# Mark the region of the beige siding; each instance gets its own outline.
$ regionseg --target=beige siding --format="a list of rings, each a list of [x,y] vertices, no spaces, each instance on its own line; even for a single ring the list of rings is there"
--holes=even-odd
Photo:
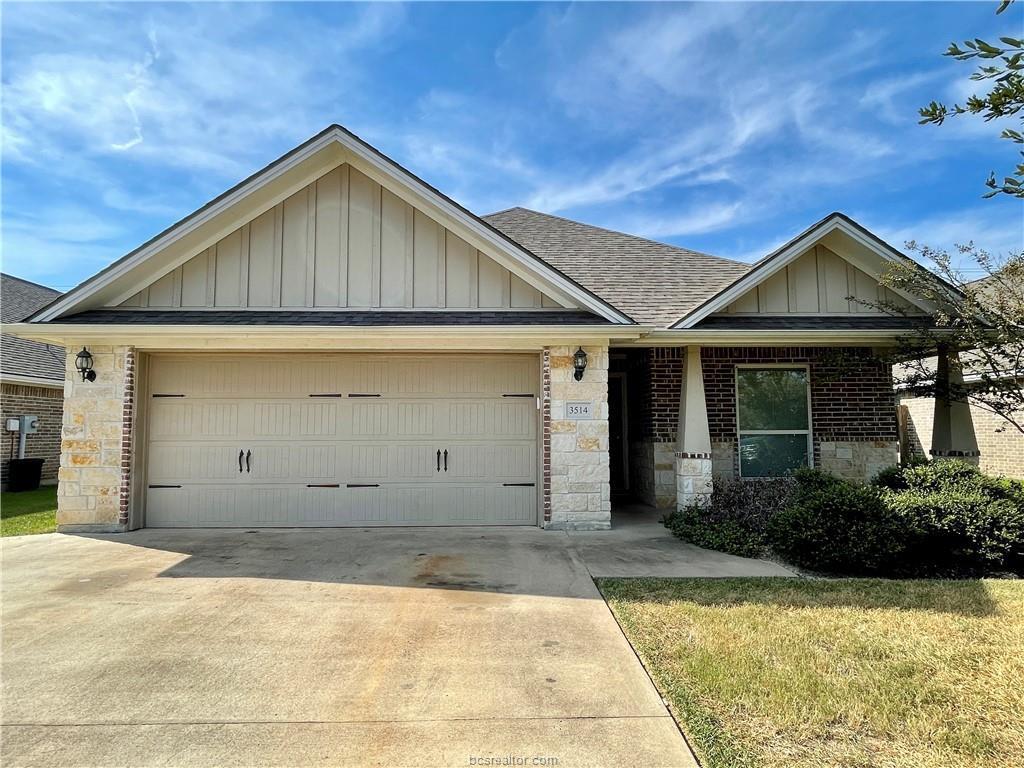
[[[303,308],[466,308],[511,309],[555,307],[559,304],[375,181],[346,164],[334,169],[122,303],[124,307],[195,308]]]
[[[818,244],[729,305],[726,311],[731,314],[824,314],[881,313],[879,309],[848,299],[851,295],[863,301],[876,302],[883,300],[908,309],[910,304],[878,283],[876,279],[855,267],[824,246]]]

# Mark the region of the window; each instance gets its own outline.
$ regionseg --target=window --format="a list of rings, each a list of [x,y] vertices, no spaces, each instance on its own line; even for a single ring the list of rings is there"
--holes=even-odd
[[[750,478],[783,476],[796,468],[810,466],[812,457],[809,407],[808,372],[806,367],[741,367],[736,368],[737,406],[740,476]]]

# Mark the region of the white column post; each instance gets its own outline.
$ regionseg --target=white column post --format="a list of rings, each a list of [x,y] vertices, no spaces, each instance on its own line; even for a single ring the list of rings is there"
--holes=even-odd
[[[937,358],[936,381],[936,395],[934,399],[934,413],[931,452],[932,458],[961,458],[977,464],[980,456],[969,403],[963,393],[963,376],[958,354],[940,346]]]
[[[712,489],[712,452],[702,371],[700,346],[689,346],[686,351],[683,383],[680,400],[677,450],[675,455],[677,492],[677,508],[681,509],[694,504],[705,504],[709,501]]]

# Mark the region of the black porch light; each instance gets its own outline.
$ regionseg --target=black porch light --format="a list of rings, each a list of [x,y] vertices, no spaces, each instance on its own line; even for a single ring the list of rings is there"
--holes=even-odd
[[[83,381],[93,382],[96,378],[96,373],[93,369],[93,357],[87,348],[83,347],[81,351],[77,354],[75,363],[76,369],[80,372]]]
[[[581,381],[585,370],[587,366],[587,354],[580,346],[573,355],[574,377],[576,381]]]

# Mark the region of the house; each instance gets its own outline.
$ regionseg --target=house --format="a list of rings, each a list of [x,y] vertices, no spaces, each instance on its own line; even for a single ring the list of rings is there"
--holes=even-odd
[[[828,216],[751,266],[519,208],[479,218],[340,126],[331,126],[70,291],[12,331],[31,339],[63,344],[67,350],[65,420],[58,519],[62,530],[121,530],[138,527],[512,525],[597,529],[609,527],[613,494],[629,493],[664,507],[704,499],[715,477],[765,478],[806,464],[862,479],[897,460],[896,408],[890,370],[872,351],[892,344],[909,323],[927,322],[933,306],[879,287],[878,275],[901,254],[841,213]],[[885,316],[855,298],[884,298],[906,308],[907,317]]]
[[[27,415],[37,416],[39,420],[38,432],[25,435],[25,458],[43,458],[42,483],[49,484],[56,483],[60,458],[61,427],[64,381],[64,349],[54,344],[28,340],[4,334],[0,338],[0,425],[6,426],[8,420]],[[7,274],[0,274],[0,318],[4,324],[19,322],[51,302],[61,294],[57,291]],[[18,458],[19,432],[5,430],[2,459],[0,463],[0,486],[7,488],[10,458]]]

